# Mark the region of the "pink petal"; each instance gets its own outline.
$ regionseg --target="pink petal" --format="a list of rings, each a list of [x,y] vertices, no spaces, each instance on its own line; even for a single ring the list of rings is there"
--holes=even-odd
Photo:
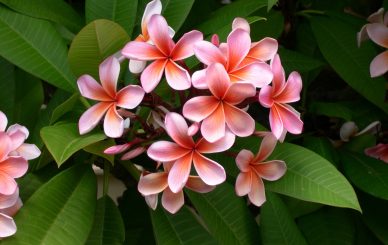
[[[284,87],[279,94],[275,95],[276,96],[275,100],[279,103],[288,103],[295,102],[300,100],[300,95],[302,88],[302,80],[300,75],[296,72],[292,72],[289,76],[289,77]]]
[[[285,79],[285,73],[281,63],[280,57],[277,53],[274,58],[271,62],[271,68],[274,76],[272,82],[273,94],[277,94],[279,90],[280,90],[284,87]]]
[[[216,185],[220,184],[226,180],[226,174],[224,169],[221,165],[214,161],[210,159],[205,157],[198,153],[194,153],[193,158],[194,166],[199,176],[206,184],[211,185]]]
[[[147,153],[150,158],[156,161],[166,162],[167,161],[173,161],[183,157],[184,156],[190,152],[190,150],[183,148],[175,143],[170,142],[166,141],[159,141],[154,143],[148,148]]]
[[[209,66],[206,71],[206,76],[208,87],[212,94],[217,98],[223,98],[230,84],[230,80],[228,75],[225,69],[222,65],[218,63],[214,63]]]
[[[15,216],[16,214],[23,205],[23,204],[20,198],[18,198],[14,204],[10,207],[0,210],[0,214],[1,213],[5,215],[7,215],[11,217]]]
[[[13,235],[16,233],[17,229],[16,225],[13,219],[10,217],[4,214],[0,213],[0,238],[8,237]]]
[[[250,28],[249,24],[246,19],[238,17],[234,19],[232,23],[232,30],[238,29],[239,28],[247,32],[248,33],[250,33]]]
[[[236,194],[239,196],[243,196],[248,194],[251,190],[252,182],[252,173],[250,172],[241,172],[237,177],[235,187]]]
[[[158,194],[153,194],[155,195],[151,195],[145,196],[145,200],[147,204],[151,209],[156,210],[158,202]]]
[[[10,195],[4,195],[0,194],[0,213],[2,212],[1,208],[2,209],[8,208],[14,205],[17,201],[19,197],[19,190],[17,187],[16,190]]]
[[[226,129],[225,136],[218,140],[212,143],[208,142],[206,139],[202,138],[199,140],[196,146],[196,150],[201,153],[216,153],[225,151],[231,148],[233,145],[235,141],[235,135],[230,132]]]
[[[303,127],[303,123],[300,118],[300,114],[293,108],[289,105],[285,104],[277,104],[276,107],[281,117],[284,126],[287,130],[289,132],[293,134],[300,134],[302,131]]]
[[[199,96],[191,99],[186,102],[183,107],[183,115],[188,119],[195,122],[199,122],[206,118],[212,113],[213,113],[218,106],[219,105],[219,101],[212,96]]]
[[[233,83],[229,88],[227,91],[223,100],[224,101],[230,104],[234,105],[238,104],[242,102],[246,99],[250,97],[252,97],[256,95],[256,90],[254,86],[252,84],[248,83]]]
[[[195,122],[188,128],[187,135],[191,137],[195,135],[200,129],[200,123],[196,122]]]
[[[140,41],[132,41],[128,43],[127,43],[122,50],[122,55],[130,59],[133,59],[143,61],[162,59],[166,58],[166,55],[159,51],[157,47],[148,43]]]
[[[165,120],[165,124],[166,130],[168,134],[176,143],[182,147],[189,149],[192,149],[194,145],[194,142],[191,137],[187,135],[188,128],[187,124],[185,120],[180,114],[172,112],[166,114]]]
[[[380,143],[378,145],[365,149],[365,153],[366,155],[377,159],[381,159],[383,161],[387,163],[388,161],[388,144],[384,144]]]
[[[112,106],[112,103],[106,102],[101,102],[96,104],[83,113],[79,121],[79,131],[81,135],[89,132],[96,127],[96,126],[104,115],[107,110]]]
[[[99,74],[102,86],[108,95],[109,94],[113,99],[116,95],[116,88],[118,79],[120,72],[120,64],[118,60],[113,56],[106,58],[100,65],[99,68]]]
[[[23,144],[26,139],[26,136],[22,131],[18,131],[8,135],[10,136],[12,143],[12,150],[16,150],[18,148]]]
[[[383,20],[384,8],[381,8],[379,9],[375,12],[370,15],[367,19],[369,22],[374,23],[383,23]]]
[[[253,161],[254,157],[253,153],[251,151],[244,149],[240,151],[236,158],[236,164],[238,168],[239,168],[241,172],[246,172],[250,171],[250,163]]]
[[[189,153],[182,157],[177,160],[176,161],[170,171],[168,177],[168,184],[172,192],[177,193],[182,190],[183,187],[185,186],[189,176],[191,170],[191,166],[193,157],[192,158],[193,153]]]
[[[210,142],[214,142],[220,139],[225,136],[225,117],[224,110],[222,104],[219,104],[219,105],[208,117],[204,119],[201,125],[201,132],[203,136],[206,140]]]
[[[12,149],[12,141],[10,137],[4,132],[0,132],[0,143],[1,141],[0,148],[0,161],[2,161],[7,158],[9,153]]]
[[[77,84],[80,92],[82,96],[91,99],[99,101],[112,101],[112,99],[95,79],[89,75],[83,75],[77,80]]]
[[[199,42],[203,40],[203,36],[201,32],[194,30],[184,34],[181,38],[176,44],[174,48],[171,53],[172,60],[176,61],[177,60],[182,60],[187,58],[193,55],[194,53],[194,45]]]
[[[219,63],[225,65],[226,63],[226,59],[225,57],[219,49],[213,44],[207,41],[199,41],[194,47],[194,51],[195,55],[198,59],[199,60],[206,65],[210,65],[214,63]]]
[[[27,139],[29,135],[29,133],[28,129],[24,126],[18,124],[14,124],[10,126],[9,127],[6,132],[7,132],[8,135],[11,136],[15,133],[18,132],[20,132],[24,134],[24,138]]]
[[[357,33],[357,43],[358,47],[360,47],[362,42],[368,40],[369,38],[366,28],[367,25],[363,25],[365,26],[362,26],[361,30]]]
[[[366,28],[369,36],[371,40],[375,42],[377,44],[383,47],[388,48],[388,27],[381,23],[374,23],[372,24],[368,24]]]
[[[13,178],[6,173],[0,170],[0,194],[7,195],[11,195],[16,191],[17,185],[17,184]]]
[[[28,168],[28,164],[27,160],[22,157],[16,156],[12,156],[1,162],[0,163],[0,171],[8,175],[13,178],[18,178],[22,176],[26,173]]]
[[[124,129],[124,122],[123,118],[119,115],[114,105],[112,105],[108,110],[105,117],[104,122],[104,132],[108,137],[115,138],[121,137],[123,133]]]
[[[277,40],[272,38],[267,37],[257,42],[253,43],[249,52],[247,56],[254,59],[262,61],[267,61],[273,59],[278,50],[278,44]]]
[[[162,59],[164,60],[157,60],[152,63],[148,66],[146,68],[142,73],[141,76],[141,83],[143,88],[146,93],[150,93],[157,86],[161,79],[163,74],[164,69],[168,60]]]
[[[170,86],[172,88],[176,90],[185,90],[191,87],[191,81],[190,76],[187,70],[178,65],[173,61],[169,60],[166,65],[165,69],[165,73],[167,82]]]
[[[228,128],[236,135],[241,137],[245,137],[249,136],[254,132],[255,126],[255,122],[251,116],[249,114],[242,110],[236,107],[230,105],[226,103],[224,103],[225,118]]]
[[[370,73],[371,77],[377,77],[382,75],[388,71],[388,51],[384,51],[375,57],[372,61],[370,65]]]
[[[165,172],[159,172],[157,173],[153,173],[145,175],[142,174],[138,183],[138,190],[141,194],[146,196],[160,193],[161,192],[168,186],[167,179],[168,174]]]
[[[260,89],[259,96],[259,101],[261,105],[267,108],[269,108],[273,106],[274,102],[273,97],[273,93],[272,95],[273,90],[272,87],[267,85]]]
[[[232,82],[242,81],[250,83],[256,87],[259,88],[269,84],[272,80],[273,79],[273,75],[269,65],[265,63],[261,63],[255,62],[253,63],[245,66],[236,70],[229,74]]]
[[[148,3],[145,8],[141,23],[141,27],[143,35],[147,35],[148,33],[147,29],[147,25],[151,17],[155,14],[161,14],[162,8],[162,4],[160,0],[153,0]]]
[[[146,151],[147,149],[144,147],[141,146],[136,148],[132,150],[131,150],[124,154],[121,158],[121,160],[130,160],[140,155]]]
[[[117,145],[115,145],[108,148],[104,150],[104,153],[107,154],[111,155],[118,154],[119,154],[125,151],[130,147],[133,145],[129,143],[125,143],[127,144]]]
[[[271,130],[274,136],[278,139],[281,137],[284,130],[284,127],[282,119],[280,114],[279,113],[279,112],[275,106],[274,106],[270,108],[269,119]]]
[[[277,138],[271,133],[269,134],[267,134],[263,139],[260,145],[260,147],[256,156],[254,160],[254,162],[261,162],[268,158],[272,153],[276,146],[277,142]]]
[[[184,204],[184,196],[183,191],[179,191],[178,193],[174,193],[168,188],[163,192],[162,197],[162,204],[165,209],[169,212],[173,214],[175,214]]]
[[[206,78],[206,69],[202,69],[202,70],[195,71],[192,76],[192,83],[193,87],[197,88],[198,89],[208,89]]]
[[[287,168],[285,162],[280,160],[271,160],[273,161],[264,162],[253,166],[255,169],[257,174],[262,178],[270,181],[274,181],[280,179],[286,172]]]
[[[129,69],[131,73],[138,74],[140,73],[145,69],[147,62],[145,61],[130,59],[129,62]]]
[[[117,106],[128,109],[133,109],[141,103],[144,97],[145,92],[144,91],[140,86],[134,85],[129,85],[121,89],[117,94]]]
[[[235,69],[239,65],[249,52],[251,44],[251,40],[249,34],[245,31],[241,29],[237,29],[233,31],[232,31],[228,37],[227,40],[228,50],[227,48],[228,60],[228,71],[231,71]]]
[[[218,47],[220,45],[219,36],[217,34],[213,34],[211,38],[211,43]]]
[[[8,123],[8,120],[5,114],[1,111],[0,112],[0,132],[4,132]]]
[[[254,174],[252,174],[252,181],[251,190],[248,194],[249,200],[255,205],[259,207],[263,204],[266,200],[264,185],[263,181],[258,177]]]
[[[165,56],[169,56],[175,44],[174,43],[169,35],[168,25],[165,19],[160,15],[153,15],[150,19],[148,23],[148,30],[150,38],[157,47]]]
[[[186,187],[189,189],[199,193],[207,193],[211,191],[216,187],[208,185],[206,183],[202,181],[200,177],[196,176],[189,176],[188,180],[186,184]]]

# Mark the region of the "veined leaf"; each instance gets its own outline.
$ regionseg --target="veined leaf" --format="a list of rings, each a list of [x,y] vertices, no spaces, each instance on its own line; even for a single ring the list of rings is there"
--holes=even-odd
[[[15,81],[15,66],[4,59],[5,58],[0,57],[0,107],[2,112],[7,115],[8,118],[13,118],[14,111],[14,107]]]
[[[267,7],[267,11],[271,11],[269,10],[272,9],[274,5],[276,5],[278,1],[279,0],[268,0]]]
[[[306,136],[308,137],[304,137],[304,146],[309,149],[323,157],[335,166],[337,167],[338,156],[333,146],[329,140],[328,138],[320,137],[310,137]]]
[[[84,149],[85,151],[104,158],[108,160],[112,165],[113,167],[114,163],[114,155],[109,155],[104,153],[104,150],[111,146],[116,145],[115,141],[112,139],[108,139],[106,140],[100,141],[87,146]]]
[[[52,124],[58,120],[62,116],[66,113],[72,110],[76,104],[79,100],[80,97],[78,93],[74,93],[73,95],[68,98],[68,99],[58,106],[52,111],[51,119],[50,120],[50,124]]]
[[[182,25],[186,19],[194,3],[194,0],[162,0],[162,5],[163,7],[162,14],[166,19],[169,25],[173,28],[176,33]]]
[[[290,50],[283,48],[279,48],[279,54],[281,58],[283,66],[284,66],[287,73],[289,73],[293,71],[297,71],[301,73],[307,72],[321,67],[325,64],[324,63],[318,60],[306,55],[300,53],[295,51]]]

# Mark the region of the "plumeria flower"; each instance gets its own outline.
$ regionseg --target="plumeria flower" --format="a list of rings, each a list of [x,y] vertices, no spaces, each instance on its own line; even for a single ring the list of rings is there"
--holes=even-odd
[[[245,137],[251,135],[255,128],[255,122],[249,114],[236,106],[237,105],[247,98],[255,96],[256,92],[255,87],[249,83],[230,83],[229,77],[225,69],[222,64],[216,63],[210,65],[206,72],[207,84],[212,95],[208,96],[201,96],[195,97],[186,102],[183,108],[183,115],[190,120],[197,122],[201,122],[201,132],[204,138],[210,142],[214,142],[225,136],[226,132],[230,130],[234,134],[241,137]]]
[[[124,120],[117,111],[116,107],[120,107],[126,109],[132,109],[139,105],[143,99],[145,93],[141,87],[136,85],[129,85],[116,92],[117,83],[120,71],[120,63],[115,57],[108,57],[99,67],[99,74],[101,82],[101,86],[91,75],[84,75],[79,78],[77,82],[81,95],[85,97],[99,102],[87,110],[81,117],[79,121],[79,128],[80,134],[85,134],[91,131],[99,122],[105,114],[104,125],[104,131],[106,135],[112,138],[116,138],[122,136],[124,128]]]
[[[146,5],[144,13],[142,18],[141,25],[141,31],[142,33],[134,40],[137,41],[146,42],[151,43],[150,37],[148,33],[148,30],[147,25],[150,18],[155,14],[161,14],[162,8],[162,4],[160,0],[153,0]],[[129,70],[133,73],[138,74],[136,73],[141,73],[144,69],[146,65],[146,61],[142,61],[131,59],[130,58],[129,65]],[[175,34],[174,30],[170,27],[169,28],[169,36],[172,38]]]
[[[138,189],[141,194],[145,196],[146,201],[149,206],[154,210],[156,209],[158,201],[158,194],[163,192],[162,197],[162,204],[164,208],[168,211],[173,214],[177,212],[184,204],[184,198],[183,189],[175,193],[169,188],[168,181],[169,172],[173,165],[173,162],[163,164],[165,172],[149,173],[143,173],[140,178],[138,185]],[[210,186],[205,184],[198,176],[189,176],[185,185],[185,187],[191,190],[201,193],[206,193],[212,191],[214,188],[214,186]]]
[[[378,121],[373,122],[363,129],[364,130],[359,131],[359,129],[356,124],[352,121],[348,121],[343,124],[340,129],[340,137],[342,141],[347,142],[351,139],[350,138],[354,137],[368,133],[371,134],[375,134],[379,131],[381,127],[381,123]]]
[[[17,228],[15,223],[12,217],[13,216],[15,215],[22,205],[22,203],[19,197],[19,192],[18,187],[14,192],[13,194],[9,195],[1,195],[0,193],[0,238],[2,238],[10,236],[16,233]]]
[[[365,149],[365,154],[371,157],[382,160],[383,161],[386,163],[388,163],[388,144],[384,144],[380,143],[375,146]]]
[[[265,161],[271,154],[276,146],[277,140],[272,134],[267,134],[263,139],[256,157],[251,151],[245,149],[240,151],[236,158],[236,163],[241,172],[237,176],[235,188],[237,196],[241,196],[248,195],[250,202],[257,206],[261,206],[266,200],[264,184],[262,179],[273,181],[277,180],[285,174],[286,170],[286,165],[284,161],[278,160]]]
[[[372,14],[367,18],[368,24],[365,24],[357,34],[357,43],[360,48],[361,43],[369,38],[367,30],[367,27],[372,23],[378,23],[388,26],[388,13],[387,11],[384,15],[384,8],[380,8],[379,10]]]
[[[385,48],[388,48],[388,27],[383,24],[379,23],[375,23],[373,24],[368,24],[366,28],[368,34],[371,40],[377,44]],[[388,70],[388,50],[387,50],[376,56],[372,61],[370,65],[370,73],[371,77],[375,77],[380,76],[387,72]]]
[[[248,32],[240,28],[237,28],[230,33],[227,39],[227,43],[220,44],[220,48],[208,41],[202,41],[197,43],[194,48],[194,52],[196,56],[201,62],[207,66],[215,63],[219,63],[223,65],[229,76],[231,82],[238,82],[240,81],[252,83],[256,87],[260,88],[270,83],[273,77],[270,67],[265,62],[254,62],[257,60],[246,62],[244,62],[244,59],[248,58],[251,48],[251,39]],[[200,89],[204,89],[208,88],[206,81],[206,67],[205,69],[197,71],[193,74],[192,80],[193,86]]]
[[[279,55],[276,55],[272,61],[271,66],[274,76],[272,83],[272,86],[268,85],[263,87],[260,91],[259,96],[259,102],[265,107],[270,109],[269,118],[271,130],[277,139],[283,139],[287,131],[293,134],[298,134],[302,133],[303,123],[300,118],[300,113],[295,110],[295,109],[286,103],[297,102],[300,98],[300,94],[302,87],[302,81],[299,73],[293,71],[290,75],[286,83],[285,78],[285,73],[280,60]]]
[[[205,153],[213,153],[222,152],[228,149],[234,144],[235,136],[228,131],[223,138],[213,143],[209,142],[203,138],[201,138],[196,142],[187,134],[188,128],[186,121],[181,115],[170,111],[165,118],[165,125],[167,133],[175,142],[175,143],[167,141],[159,141],[152,144],[147,151],[149,157],[156,161],[165,162],[174,162],[168,175],[168,185],[172,192],[177,193],[186,185],[191,169],[192,164],[193,162],[196,171],[201,179],[208,185],[217,185],[225,181],[226,177],[224,168],[216,162],[202,155]]]
[[[147,61],[153,61],[143,72],[140,78],[142,86],[147,93],[151,92],[156,87],[160,81],[164,72],[169,86],[176,90],[185,90],[191,87],[191,80],[188,71],[176,63],[193,55],[193,45],[204,38],[200,31],[192,31],[183,35],[183,36],[176,44],[171,38],[168,33],[168,26],[166,20],[161,15],[153,15],[150,19],[147,26],[150,39],[155,46],[146,42],[134,41],[130,42],[123,48],[122,53],[126,58]]]

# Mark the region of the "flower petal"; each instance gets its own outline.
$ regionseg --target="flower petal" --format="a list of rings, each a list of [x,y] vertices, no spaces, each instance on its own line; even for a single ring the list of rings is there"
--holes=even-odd
[[[367,19],[369,22],[374,23],[383,23],[383,20],[384,8],[381,8],[379,9],[375,12],[370,15]]]
[[[0,171],[8,175],[13,178],[18,178],[22,176],[26,173],[28,168],[28,164],[27,160],[22,157],[18,156],[12,156],[1,162],[0,163]]]
[[[115,107],[115,105],[112,105],[108,110],[105,117],[104,122],[104,132],[108,137],[115,138],[121,137],[123,133],[124,129],[124,122],[123,118],[119,115]]]
[[[372,61],[370,65],[370,73],[371,77],[377,77],[382,75],[388,71],[388,51],[384,51],[375,57]]]
[[[388,48],[388,27],[381,23],[374,23],[372,24],[368,24],[366,27],[368,34],[371,40],[375,42],[377,44],[383,47]]]
[[[247,56],[251,58],[253,58],[260,61],[267,61],[273,59],[278,50],[278,44],[277,40],[272,38],[267,37],[257,42],[253,43]]]
[[[189,153],[176,160],[171,169],[168,176],[168,185],[172,192],[177,193],[182,190],[183,187],[185,186],[189,176],[191,169],[192,160],[193,158],[192,153]]]
[[[216,187],[208,185],[204,182],[203,182],[199,176],[189,176],[187,183],[186,182],[186,187],[189,189],[199,193],[207,193],[213,190]]]
[[[249,24],[246,19],[238,17],[234,19],[232,23],[232,30],[238,29],[239,28],[247,32],[248,33],[250,33],[250,28]]]
[[[106,92],[108,94],[113,98],[115,98],[116,94],[116,88],[118,79],[120,72],[120,64],[118,60],[118,59],[113,56],[110,56],[110,57],[106,59],[100,64],[99,69],[99,74],[102,86]]]
[[[144,13],[142,17],[141,24],[142,34],[144,35],[148,35],[147,25],[151,17],[155,14],[161,14],[162,8],[162,4],[160,0],[153,0],[148,3],[145,8]]]
[[[214,142],[220,139],[225,136],[225,117],[224,110],[222,104],[219,104],[219,105],[208,117],[204,119],[201,125],[201,132],[203,136],[206,140],[210,142]]]
[[[261,105],[267,108],[271,108],[273,106],[274,102],[272,92],[273,91],[272,87],[267,85],[268,86],[265,86],[260,89],[259,96],[258,98]]]
[[[274,106],[270,108],[269,119],[271,130],[274,136],[278,139],[280,139],[284,130],[284,127],[283,122],[281,116],[278,111],[276,106]]]
[[[0,213],[7,215],[11,217],[15,216],[16,214],[23,205],[23,204],[20,198],[18,198],[14,204],[10,207],[0,210]]]
[[[12,149],[12,141],[10,137],[4,132],[0,132],[0,161],[2,161],[7,158],[9,153]]]
[[[385,162],[386,163],[388,163],[388,144],[384,144],[380,143],[378,145],[365,149],[365,153],[366,155],[374,158],[379,159]]]
[[[233,145],[235,141],[235,135],[229,131],[227,130],[226,129],[225,136],[218,140],[212,143],[208,142],[205,138],[201,138],[198,142],[196,146],[196,150],[201,153],[216,153],[225,151],[231,148]]]
[[[287,168],[285,162],[280,160],[271,160],[273,161],[264,162],[253,166],[261,178],[271,181],[274,181],[280,179],[286,172]]]
[[[131,150],[124,154],[121,158],[121,160],[130,160],[140,155],[146,151],[147,149],[145,147],[141,146],[136,148],[132,150]]]
[[[284,87],[281,91],[276,97],[275,100],[279,103],[288,103],[295,102],[300,100],[300,95],[302,88],[302,80],[300,74],[297,72],[292,72],[289,76],[289,77]]]
[[[283,89],[285,81],[285,73],[281,63],[280,57],[277,53],[272,61],[271,59],[271,67],[273,74],[273,79],[272,83],[273,93],[275,96],[278,94],[281,89]]]
[[[0,213],[2,209],[8,208],[14,205],[17,201],[19,197],[19,190],[17,187],[16,190],[10,195],[4,195],[0,194]]]
[[[169,56],[175,44],[174,43],[169,35],[168,25],[165,19],[165,18],[160,15],[153,15],[150,19],[148,23],[148,31],[150,38],[152,41],[156,46],[165,56]]]
[[[214,161],[210,159],[205,157],[198,153],[194,153],[193,158],[194,166],[199,176],[206,184],[211,185],[216,185],[220,184],[226,180],[226,174],[224,169],[221,165]]]
[[[259,88],[269,84],[272,80],[273,79],[273,75],[269,65],[265,63],[261,63],[255,62],[250,64],[236,70],[235,70],[231,73],[229,73],[232,82],[236,82],[241,81],[250,83],[256,87]]]
[[[155,46],[150,44],[146,42],[138,41],[132,41],[128,43],[127,43],[122,50],[122,55],[130,59],[133,59],[143,61],[155,60],[159,59],[163,59],[167,56],[166,55],[159,51]]]
[[[0,194],[7,195],[11,195],[16,191],[17,185],[16,181],[10,176],[2,171],[0,171]]]
[[[138,184],[138,190],[141,194],[146,196],[160,193],[161,192],[168,186],[167,179],[168,174],[165,172],[156,172],[158,173],[153,173],[145,175],[143,173],[140,177]]]
[[[251,190],[252,182],[252,173],[250,172],[242,172],[238,174],[235,185],[235,190],[237,195],[240,196],[244,196],[248,194]]]
[[[12,150],[16,150],[18,148],[23,144],[26,139],[26,135],[21,131],[17,131],[11,134],[7,134],[10,136],[12,143]]]
[[[230,80],[228,75],[224,67],[219,63],[214,63],[209,66],[206,71],[206,76],[208,87],[212,94],[217,98],[223,98],[230,84]]]
[[[79,121],[79,131],[81,135],[89,132],[96,127],[96,126],[104,115],[105,113],[112,104],[113,103],[105,102],[101,102],[96,104],[83,113]]]
[[[257,175],[253,174],[252,175],[252,181],[251,190],[248,194],[249,200],[255,205],[259,207],[263,204],[266,200],[264,185],[264,184],[261,178],[257,177]]]
[[[261,143],[257,154],[255,157],[254,162],[261,162],[268,158],[272,153],[276,146],[277,142],[277,138],[271,133],[268,133],[263,139]]]
[[[80,92],[82,96],[93,100],[102,101],[112,101],[112,99],[105,91],[102,87],[94,78],[89,75],[83,75],[77,80],[77,84]]]
[[[360,47],[362,42],[368,40],[369,38],[366,28],[367,25],[363,25],[365,26],[362,26],[360,30],[357,34],[357,43],[358,47]]]
[[[167,161],[173,161],[183,157],[184,156],[190,152],[190,150],[183,148],[177,144],[172,142],[166,141],[159,141],[154,143],[148,148],[147,153],[150,158],[156,161],[166,162]]]
[[[206,79],[206,69],[202,69],[202,70],[195,71],[192,76],[192,83],[193,87],[197,88],[198,89],[208,89],[208,87]]]
[[[119,91],[116,98],[117,100],[117,106],[128,109],[133,109],[140,104],[144,97],[145,92],[144,91],[140,86],[136,85],[128,85]]]
[[[176,90],[185,90],[191,87],[191,79],[189,74],[187,70],[178,65],[173,61],[169,60],[166,65],[165,69],[165,73],[167,82],[170,86],[172,88]]]
[[[196,43],[194,47],[194,51],[195,55],[198,59],[199,60],[206,65],[210,65],[214,63],[219,63],[225,65],[226,65],[226,59],[225,57],[219,49],[218,47],[217,47],[213,44],[207,41],[201,41],[197,43]]]
[[[8,120],[5,114],[1,111],[0,112],[0,132],[4,132],[8,123]]]
[[[226,103],[224,103],[225,118],[228,128],[236,135],[241,137],[245,137],[249,136],[254,132],[255,126],[255,122],[251,116],[246,112],[236,107],[230,105]]]
[[[165,120],[165,124],[166,130],[168,134],[176,143],[182,147],[189,149],[192,149],[194,145],[194,142],[191,137],[187,135],[188,128],[187,124],[185,120],[180,114],[172,112],[166,114]]]
[[[156,210],[158,202],[158,194],[153,194],[155,195],[151,195],[145,196],[145,200],[147,204],[151,209]]]
[[[162,59],[164,60],[157,60],[152,63],[146,67],[146,69],[142,72],[141,77],[141,83],[143,88],[146,93],[150,93],[159,83],[162,77],[164,69],[168,60]]]
[[[240,103],[246,99],[247,98],[252,97],[256,95],[256,90],[254,86],[250,83],[232,83],[229,88],[225,94],[225,97],[222,99],[229,104],[235,105]]]
[[[213,113],[218,106],[220,101],[216,100],[213,96],[199,96],[191,99],[186,102],[183,107],[183,115],[188,119],[195,122],[199,122],[206,118],[212,113]]]
[[[227,40],[228,50],[227,48],[228,62],[228,71],[231,71],[238,67],[242,61],[246,56],[248,53],[250,49],[251,44],[251,40],[249,35],[245,30],[239,29],[235,29],[237,30],[232,31],[228,37]]]
[[[145,61],[130,59],[129,62],[129,69],[131,73],[138,74],[140,73],[145,69],[147,62]]]
[[[300,113],[295,110],[294,108],[289,105],[285,104],[276,104],[276,108],[278,111],[282,119],[281,119],[285,128],[287,129],[287,131],[293,134],[300,134],[302,131],[303,127],[303,123],[300,118]]]
[[[182,60],[187,58],[193,55],[194,53],[194,45],[199,42],[203,40],[203,34],[198,31],[194,30],[184,34],[181,38],[176,44],[174,48],[171,53],[172,60],[176,61],[177,60]]]
[[[248,150],[244,149],[238,153],[238,154],[235,160],[236,160],[236,164],[238,168],[239,168],[241,172],[246,172],[250,171],[250,165],[254,158],[254,156],[252,152]]]
[[[178,193],[174,193],[168,188],[166,188],[162,195],[162,206],[169,212],[173,214],[175,214],[184,204],[184,196],[183,191],[179,191]]]
[[[16,225],[13,219],[13,218],[10,217],[4,214],[0,213],[0,238],[8,237],[11,236],[16,233],[17,229]]]

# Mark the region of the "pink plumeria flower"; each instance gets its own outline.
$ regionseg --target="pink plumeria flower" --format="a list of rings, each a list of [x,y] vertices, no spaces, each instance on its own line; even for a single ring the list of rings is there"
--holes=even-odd
[[[19,197],[13,205],[3,209],[0,208],[0,238],[3,238],[11,236],[15,234],[17,230],[16,224],[15,223],[12,217],[15,215],[22,206],[22,202]]]
[[[266,201],[264,184],[262,179],[273,181],[277,180],[285,174],[286,170],[286,165],[284,161],[278,160],[265,161],[275,148],[277,140],[272,134],[268,134],[263,139],[256,157],[251,151],[245,149],[240,151],[236,158],[236,163],[241,172],[237,176],[235,188],[237,196],[241,196],[248,195],[250,202],[259,207]]]
[[[340,129],[340,139],[345,142],[347,142],[353,137],[359,136],[365,134],[376,134],[381,128],[381,122],[377,121],[375,121],[370,124],[360,131],[356,124],[352,121],[348,121],[343,124]]]
[[[153,61],[143,72],[140,77],[141,83],[145,91],[149,93],[158,85],[164,72],[169,86],[176,90],[185,90],[191,87],[191,80],[188,71],[176,63],[193,55],[193,45],[204,38],[200,31],[192,31],[183,35],[183,37],[175,44],[168,33],[168,26],[166,20],[161,15],[153,15],[148,22],[148,32],[151,40],[154,45],[145,42],[135,41],[130,42],[123,48],[122,53],[126,58],[147,61]]]
[[[383,24],[379,23],[375,23],[373,24],[368,24],[366,28],[368,34],[371,40],[377,44],[385,48],[388,48],[388,27]],[[376,56],[372,61],[370,65],[370,73],[371,77],[375,77],[380,76],[387,72],[388,70],[388,50],[387,50]]]
[[[369,156],[380,160],[386,162],[384,163],[388,163],[388,144],[384,144],[380,143],[375,146],[365,149],[365,154]]]
[[[234,134],[241,137],[245,137],[251,135],[255,128],[255,122],[249,114],[236,106],[249,97],[255,96],[256,90],[252,84],[248,83],[231,83],[229,77],[222,64],[216,63],[210,65],[207,69],[206,74],[208,87],[212,95],[208,96],[201,96],[195,97],[186,102],[183,108],[183,114],[186,118],[195,122],[201,122],[201,132],[204,138],[210,142],[214,142],[225,136],[226,132],[230,130]]]
[[[261,89],[259,95],[259,102],[265,107],[270,109],[269,118],[271,130],[277,139],[283,139],[287,131],[293,134],[298,134],[302,133],[303,123],[300,118],[300,113],[295,110],[294,108],[287,104],[288,103],[299,101],[302,87],[302,81],[299,73],[293,71],[290,75],[286,83],[285,78],[285,73],[278,54],[272,61],[271,66],[274,76],[272,86],[268,85]]]
[[[169,172],[174,163],[164,163],[163,165],[166,172],[148,173],[143,173],[140,178],[138,185],[138,189],[141,194],[145,196],[146,201],[149,206],[154,210],[156,209],[158,201],[158,194],[163,192],[162,197],[162,206],[168,211],[173,214],[177,212],[184,204],[184,196],[183,189],[175,193],[169,188],[168,181]],[[214,188],[214,186],[210,186],[206,184],[197,176],[189,176],[185,185],[185,187],[191,190],[201,193],[206,193],[212,191]]]
[[[85,134],[93,130],[105,114],[104,125],[104,131],[106,135],[112,138],[122,137],[124,127],[124,120],[117,111],[116,107],[120,107],[126,109],[132,109],[139,105],[143,99],[145,92],[139,85],[129,85],[116,92],[117,83],[120,71],[120,63],[115,57],[108,57],[99,67],[99,74],[101,82],[101,86],[91,75],[84,75],[79,78],[77,82],[81,95],[92,100],[101,101],[87,110],[81,117],[79,121],[79,128],[80,134]]]
[[[174,162],[168,175],[168,185],[172,192],[177,193],[186,185],[191,169],[192,164],[193,162],[196,171],[201,179],[208,185],[217,185],[225,181],[226,177],[224,168],[216,162],[202,155],[205,153],[215,153],[224,151],[228,149],[234,144],[235,136],[229,132],[224,135],[226,136],[213,143],[209,142],[203,138],[201,138],[196,142],[193,141],[192,137],[188,136],[188,127],[184,118],[179,114],[171,112],[166,115],[165,120],[165,125],[167,133],[175,142],[175,143],[167,141],[159,141],[152,144],[147,151],[148,156],[155,161],[166,162]]]
[[[361,43],[369,38],[367,30],[368,25],[375,23],[378,23],[388,26],[388,13],[387,11],[384,15],[384,8],[380,8],[379,10],[374,13],[373,13],[367,18],[368,24],[365,24],[357,34],[357,43],[360,48]]]

